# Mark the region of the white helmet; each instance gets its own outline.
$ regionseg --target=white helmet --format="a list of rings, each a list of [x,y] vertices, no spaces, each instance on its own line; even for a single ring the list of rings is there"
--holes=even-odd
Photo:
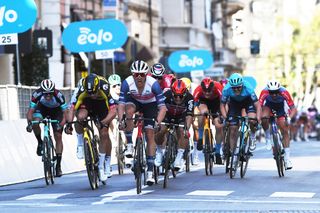
[[[41,88],[44,93],[53,93],[55,89],[55,85],[53,81],[49,79],[46,79],[42,81],[40,85]]]
[[[164,75],[165,71],[165,67],[160,63],[158,63],[154,64],[151,68],[151,72],[152,76],[161,77]]]
[[[147,63],[141,60],[138,60],[134,61],[131,65],[130,69],[131,73],[147,73],[149,69],[149,67]]]
[[[267,87],[269,91],[274,91],[279,90],[281,86],[279,82],[275,80],[271,80],[267,83]]]
[[[121,84],[121,77],[120,76],[116,74],[113,74],[109,76],[108,81],[110,85],[114,85]]]

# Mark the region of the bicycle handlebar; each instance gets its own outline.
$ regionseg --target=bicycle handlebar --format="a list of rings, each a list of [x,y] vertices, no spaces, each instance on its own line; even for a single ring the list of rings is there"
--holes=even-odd
[[[44,119],[43,119],[39,121],[31,121],[31,124],[37,124],[44,123],[42,124],[55,123],[60,123],[60,121],[58,120],[53,120],[46,118]]]
[[[181,124],[172,123],[168,122],[161,122],[160,124],[174,127],[185,127],[185,125]]]

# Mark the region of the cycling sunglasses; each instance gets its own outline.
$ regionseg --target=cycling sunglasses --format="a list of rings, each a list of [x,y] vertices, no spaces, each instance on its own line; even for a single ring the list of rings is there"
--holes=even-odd
[[[173,94],[174,99],[175,98],[178,98],[183,99],[184,95],[180,94]]]
[[[120,87],[120,84],[116,84],[111,86],[113,87],[111,88],[116,88],[117,86]]]
[[[133,77],[136,78],[138,78],[140,76],[142,78],[146,77],[146,73],[133,73]]]
[[[238,91],[242,89],[242,86],[235,86],[237,87],[232,87],[232,90],[238,90]]]
[[[276,91],[269,91],[270,96],[271,95],[275,95],[279,94],[279,90],[274,90]]]

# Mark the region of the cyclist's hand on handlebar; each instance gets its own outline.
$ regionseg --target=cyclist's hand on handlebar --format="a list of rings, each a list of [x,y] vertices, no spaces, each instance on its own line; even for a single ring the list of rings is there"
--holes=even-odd
[[[73,129],[72,124],[67,122],[66,125],[65,129],[64,130],[66,134],[70,134],[71,136]]]
[[[32,122],[30,121],[28,121],[28,124],[26,128],[26,131],[30,133],[32,132]]]

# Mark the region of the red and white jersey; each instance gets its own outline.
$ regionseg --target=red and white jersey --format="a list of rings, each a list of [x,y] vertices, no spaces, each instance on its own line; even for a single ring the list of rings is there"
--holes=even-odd
[[[205,97],[201,86],[199,85],[194,91],[193,98],[194,96],[194,102],[197,103],[201,100],[209,100],[220,99],[222,95],[222,85],[218,82],[214,81],[214,88],[213,86],[212,92],[209,98],[207,98]]]
[[[259,99],[260,105],[262,106],[264,105],[266,101],[273,103],[280,103],[285,101],[290,109],[294,108],[295,106],[292,98],[290,94],[284,87],[280,87],[279,95],[276,96],[276,98],[272,98],[269,93],[268,89],[266,88],[261,91]]]

